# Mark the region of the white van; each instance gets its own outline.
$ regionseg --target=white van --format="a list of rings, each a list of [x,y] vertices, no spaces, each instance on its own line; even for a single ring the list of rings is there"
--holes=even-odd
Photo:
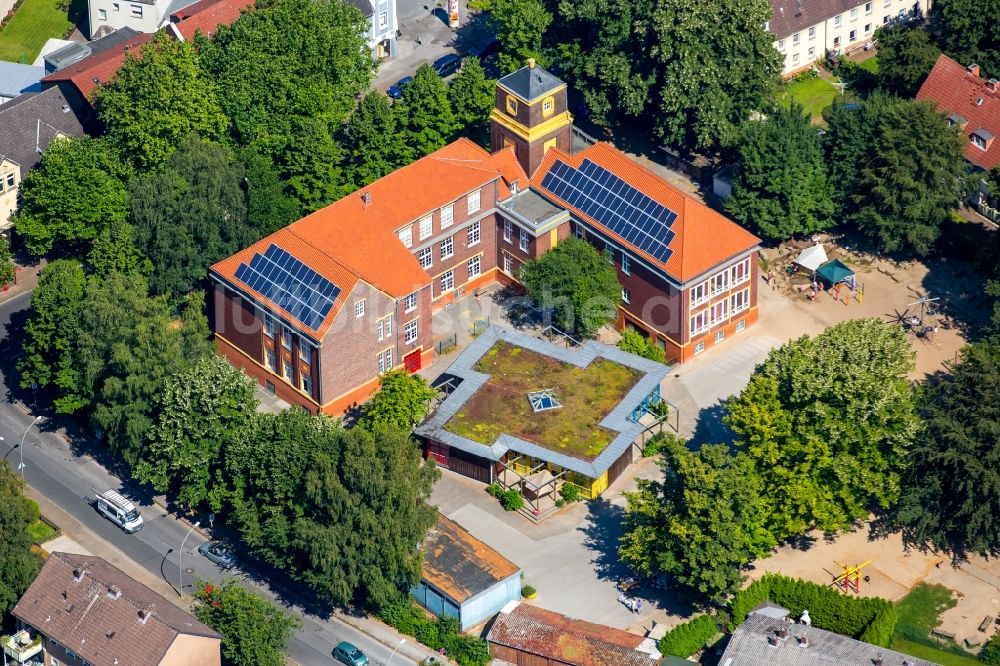
[[[142,518],[134,504],[123,495],[113,490],[108,490],[96,496],[96,504],[97,510],[114,523],[129,533],[133,533],[139,530],[143,524]]]

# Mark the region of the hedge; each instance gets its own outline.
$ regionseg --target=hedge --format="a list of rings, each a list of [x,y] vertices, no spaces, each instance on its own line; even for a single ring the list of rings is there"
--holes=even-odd
[[[710,638],[714,636],[718,631],[715,621],[710,615],[700,615],[687,622],[678,625],[662,637],[658,648],[662,654],[686,658],[694,654],[704,647]]]
[[[835,588],[775,574],[765,574],[762,578],[736,594],[731,602],[731,609],[734,625],[740,625],[752,610],[764,600],[768,600],[789,610],[793,617],[799,617],[804,609],[808,609],[813,626],[879,646],[888,647],[898,619],[895,607],[887,600],[875,597],[853,597],[845,595]]]
[[[417,641],[436,651],[444,649],[446,655],[462,666],[486,666],[491,660],[488,644],[483,639],[459,633],[459,620],[450,617],[430,618],[416,603],[409,599],[405,599],[387,605],[380,611],[379,616],[383,621],[397,629],[400,633],[414,637]]]

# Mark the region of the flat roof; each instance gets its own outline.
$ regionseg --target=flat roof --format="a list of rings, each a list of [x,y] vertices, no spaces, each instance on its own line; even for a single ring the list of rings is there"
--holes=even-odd
[[[422,543],[423,562],[422,579],[459,604],[491,588],[498,583],[512,576],[519,575],[520,569],[496,551],[474,537],[458,524],[439,513],[436,523],[428,532]]]
[[[535,230],[549,222],[558,219],[569,219],[568,211],[554,204],[532,188],[526,188],[513,193],[509,198],[498,203],[499,208],[517,218],[522,222],[526,222]]]

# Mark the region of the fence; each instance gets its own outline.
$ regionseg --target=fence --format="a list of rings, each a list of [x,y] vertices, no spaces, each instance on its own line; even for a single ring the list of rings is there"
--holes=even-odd
[[[440,340],[435,343],[435,350],[438,355],[443,355],[453,350],[457,345],[457,333],[453,333],[452,335]]]

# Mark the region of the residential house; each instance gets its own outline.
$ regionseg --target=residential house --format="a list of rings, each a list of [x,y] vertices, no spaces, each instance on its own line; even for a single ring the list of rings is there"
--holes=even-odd
[[[791,623],[759,613],[753,613],[734,631],[723,655],[719,658],[718,663],[727,666],[827,666],[832,663],[841,666],[936,666],[933,662],[903,654],[804,624]]]
[[[420,547],[423,556],[421,580],[410,592],[420,605],[439,617],[453,617],[459,620],[460,631],[466,631],[490,619],[508,603],[521,597],[521,570],[493,549],[474,537],[457,523],[438,513],[436,524],[429,530]]]
[[[663,659],[654,640],[610,627],[575,619],[518,601],[513,601],[499,613],[486,638],[493,658],[502,663],[547,666],[655,666]]]
[[[172,36],[181,41],[192,41],[198,32],[209,38],[214,34],[219,25],[228,25],[236,21],[242,13],[255,4],[255,0],[197,0],[197,1],[171,14],[167,28]]]
[[[140,33],[152,34],[168,24],[170,15],[191,4],[195,0],[88,0],[88,24],[90,28],[90,38],[94,40],[107,36],[115,31],[128,28]]]
[[[47,666],[218,666],[221,662],[219,634],[166,599],[99,557],[53,552],[48,558],[38,575],[12,611],[23,640],[4,646],[5,653],[18,659],[26,655],[26,650],[38,650],[31,658],[41,657],[40,663]]]
[[[519,267],[574,234],[594,244],[616,268],[623,289],[617,325],[641,331],[665,350],[668,360],[683,362],[745,329],[757,320],[757,237],[679,190],[606,143],[573,152],[565,83],[532,63],[498,81],[491,131],[492,153],[463,138],[306,217],[210,268],[215,288],[214,330],[219,351],[281,398],[315,412],[339,414],[365,400],[377,386],[379,373],[398,366],[414,372],[433,358],[432,315],[466,293],[494,282],[516,287]]]
[[[54,140],[65,137],[79,137],[85,133],[82,124],[59,89],[50,89],[43,92],[25,94],[0,107],[0,200],[0,234],[6,234],[11,225],[11,217],[16,210],[18,191],[21,180],[41,160],[41,154]]]
[[[807,69],[829,52],[844,53],[859,49],[872,40],[876,29],[890,24],[925,18],[931,0],[828,0],[771,0],[772,17],[765,27],[775,38],[774,46],[784,57],[783,76],[789,77]]]
[[[368,40],[373,56],[380,61],[397,55],[397,43],[398,27],[396,7],[396,0],[348,0],[348,3],[357,8],[367,20],[369,25]]]
[[[30,92],[39,92],[41,88],[40,82],[45,73],[43,68],[30,65],[4,61],[0,61],[0,106],[21,95]]]

